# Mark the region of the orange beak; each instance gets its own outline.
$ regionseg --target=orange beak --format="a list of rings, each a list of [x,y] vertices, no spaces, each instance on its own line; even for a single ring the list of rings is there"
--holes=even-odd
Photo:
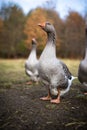
[[[39,27],[44,28],[45,27],[45,23],[41,23],[43,24],[39,23],[38,26],[41,26]]]

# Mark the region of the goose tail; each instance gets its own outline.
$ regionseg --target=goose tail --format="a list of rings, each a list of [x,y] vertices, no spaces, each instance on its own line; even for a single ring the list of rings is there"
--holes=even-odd
[[[77,79],[77,77],[72,76],[71,80],[74,81],[72,80]]]
[[[64,90],[61,91],[60,96],[62,96],[69,91],[73,80],[78,78],[73,76],[72,75],[71,79],[68,80],[68,87]]]

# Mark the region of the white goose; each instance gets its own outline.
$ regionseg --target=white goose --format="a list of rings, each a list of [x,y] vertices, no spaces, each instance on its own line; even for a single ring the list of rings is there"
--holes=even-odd
[[[52,103],[60,103],[60,96],[69,91],[72,81],[75,77],[72,76],[69,70],[65,64],[56,57],[56,34],[54,26],[48,22],[42,24],[38,24],[47,34],[47,42],[46,46],[43,51],[39,59],[39,65],[38,69],[40,77],[43,83],[49,86],[48,89],[48,95],[45,97],[40,98],[43,100],[51,100]],[[51,95],[53,95],[57,96],[57,98],[52,100]]]
[[[38,82],[39,80],[38,67],[38,61],[36,53],[36,45],[37,43],[35,39],[33,37],[32,42],[32,48],[27,60],[26,59],[25,66],[25,71],[28,76],[29,76],[31,81]],[[27,83],[30,84],[31,84],[31,82]]]
[[[87,94],[87,25],[85,30],[86,36],[86,40],[85,45],[86,43],[85,47],[86,45],[85,53],[85,57],[84,58],[80,63],[78,71],[78,78],[80,82],[84,85],[82,89],[85,93],[83,94]]]

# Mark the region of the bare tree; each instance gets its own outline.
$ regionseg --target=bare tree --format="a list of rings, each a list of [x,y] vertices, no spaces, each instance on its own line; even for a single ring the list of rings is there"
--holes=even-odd
[[[58,0],[49,0],[45,1],[45,3],[43,5],[44,8],[49,9],[55,9],[56,7],[56,3],[57,5]]]

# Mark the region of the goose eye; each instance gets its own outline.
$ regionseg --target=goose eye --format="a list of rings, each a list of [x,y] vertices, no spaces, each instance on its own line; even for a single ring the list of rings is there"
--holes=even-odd
[[[50,25],[50,23],[48,22],[45,24]]]

